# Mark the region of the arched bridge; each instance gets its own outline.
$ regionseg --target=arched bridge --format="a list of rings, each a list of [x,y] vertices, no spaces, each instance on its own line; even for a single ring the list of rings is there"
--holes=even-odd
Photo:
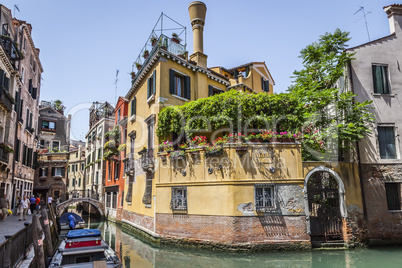
[[[66,208],[71,205],[75,203],[84,202],[88,203],[92,205],[99,211],[101,216],[103,217],[105,215],[105,211],[104,204],[102,203],[98,200],[90,198],[71,198],[61,203],[56,206],[56,212],[58,217],[60,217],[63,213]]]

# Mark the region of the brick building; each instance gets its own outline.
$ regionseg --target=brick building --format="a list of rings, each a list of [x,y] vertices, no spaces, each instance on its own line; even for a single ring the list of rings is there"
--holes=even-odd
[[[376,122],[372,130],[372,135],[362,140],[359,144],[359,152],[367,221],[367,237],[372,240],[385,239],[389,240],[402,239],[402,231],[401,227],[402,215],[401,199],[402,191],[402,156],[402,145],[399,138],[402,133],[402,119],[399,114],[402,110],[400,97],[402,93],[402,80],[400,62],[402,58],[402,5],[398,4],[383,7],[389,21],[390,35],[346,50],[350,53],[356,53],[348,69],[350,89],[357,95],[356,100],[360,102],[368,100],[373,101],[372,107]]]

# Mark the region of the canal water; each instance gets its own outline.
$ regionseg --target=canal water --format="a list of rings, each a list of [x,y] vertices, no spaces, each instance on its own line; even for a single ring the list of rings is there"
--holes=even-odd
[[[242,268],[251,267],[255,268],[260,267],[289,267],[294,268],[303,267],[344,268],[342,267],[383,268],[402,268],[402,247],[386,247],[365,249],[347,250],[316,250],[304,252],[279,252],[257,253],[225,253],[220,251],[216,251],[189,249],[171,246],[159,246],[148,243],[122,229],[117,225],[109,221],[103,221],[82,215],[87,224],[87,228],[95,228],[101,231],[104,239],[117,253],[121,259],[124,268],[135,267],[170,267],[174,268],[189,267],[228,267],[232,268],[237,267]]]

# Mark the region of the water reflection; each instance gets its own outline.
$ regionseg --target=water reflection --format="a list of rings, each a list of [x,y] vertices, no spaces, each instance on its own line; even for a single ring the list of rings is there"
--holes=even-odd
[[[84,220],[88,223],[88,228],[97,228],[101,231],[106,242],[116,251],[122,262],[124,268],[135,267],[172,267],[176,268],[185,267],[242,267],[251,267],[255,268],[262,267],[318,267],[330,268],[345,267],[402,267],[401,248],[364,249],[344,251],[344,250],[296,252],[243,253],[224,253],[217,251],[187,249],[179,247],[153,245],[133,236],[122,230],[115,224],[111,222],[106,222],[83,215]]]

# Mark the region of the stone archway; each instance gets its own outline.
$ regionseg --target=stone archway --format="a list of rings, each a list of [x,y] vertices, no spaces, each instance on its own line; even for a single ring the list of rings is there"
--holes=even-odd
[[[343,224],[344,220],[347,216],[347,212],[345,202],[345,190],[343,181],[337,173],[330,169],[323,166],[319,166],[309,171],[305,178],[303,191],[305,200],[305,205],[307,232],[311,237],[313,241],[315,239],[320,241],[337,240],[343,240]]]
[[[84,203],[88,203],[94,206],[99,212],[102,218],[103,216],[104,218],[105,212],[104,204],[99,201],[95,199],[89,198],[73,198],[68,200],[67,200],[57,205],[56,208],[57,216],[60,217],[66,208],[71,205],[75,203],[83,202]]]

